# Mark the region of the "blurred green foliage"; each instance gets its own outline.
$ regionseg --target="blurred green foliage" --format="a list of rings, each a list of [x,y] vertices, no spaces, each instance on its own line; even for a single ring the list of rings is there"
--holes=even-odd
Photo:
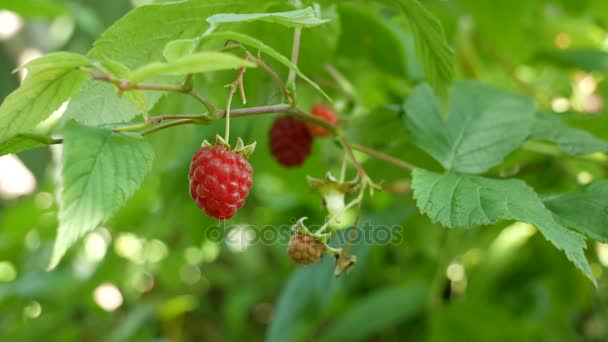
[[[334,341],[376,340],[383,341],[604,341],[608,339],[608,245],[589,240],[586,254],[598,283],[597,288],[533,227],[508,221],[466,230],[442,228],[418,212],[410,191],[410,173],[362,154],[357,154],[372,179],[383,182],[385,190],[364,203],[361,231],[373,234],[398,226],[387,243],[357,242],[352,248],[359,261],[353,271],[335,279],[330,257],[310,267],[296,267],[287,259],[286,248],[290,225],[302,215],[318,225],[324,217],[319,198],[307,186],[306,175],[322,177],[327,170],[339,173],[341,151],[332,140],[316,140],[311,158],[300,169],[284,169],[273,160],[267,148],[271,116],[234,118],[231,135],[259,145],[251,160],[255,170],[253,191],[236,217],[221,224],[203,215],[189,197],[187,175],[190,159],[202,140],[222,131],[223,121],[207,126],[182,126],[146,137],[154,148],[155,161],[141,188],[113,218],[72,247],[57,269],[46,272],[57,230],[57,148],[42,148],[18,153],[38,184],[30,195],[0,199],[0,340],[7,341],[197,341],[205,340]],[[431,0],[420,2],[440,20],[454,54],[456,79],[475,78],[494,86],[533,97],[539,110],[608,140],[607,83],[608,6],[605,0],[515,0],[511,1]],[[434,171],[441,166],[412,143],[403,123],[402,104],[426,73],[415,49],[412,23],[399,16],[395,8],[368,1],[319,1],[331,23],[303,31],[300,69],[327,90],[343,118],[346,134],[351,140]],[[87,52],[103,31],[135,7],[151,1],[3,0],[0,7],[18,13],[24,25],[16,35],[0,41],[0,97],[4,97],[19,86],[18,74],[12,74],[25,50]],[[576,190],[593,179],[605,178],[608,171],[606,153],[580,157],[563,155],[551,144],[525,144],[486,174],[497,178],[517,175],[544,196]],[[240,25],[239,31],[263,41],[285,56],[290,55],[292,30],[265,22],[253,22]],[[277,88],[267,74],[251,68],[244,77],[249,104],[272,104]],[[220,72],[195,78],[194,86],[216,103],[224,103],[232,73]],[[198,102],[176,93],[157,98],[150,114],[201,112]],[[324,98],[301,79],[298,83],[298,104],[305,109]],[[354,85],[351,94],[340,93],[323,66],[330,63]],[[165,42],[141,41],[142,47],[122,45],[118,53],[130,58],[129,49],[148,49],[160,59]],[[265,11],[281,11],[291,6],[267,2]],[[285,77],[288,69],[274,61],[267,62]],[[36,130],[43,134],[52,129],[43,125]],[[222,40],[206,43],[221,48]],[[111,86],[100,93],[116,94]],[[184,27],[166,27],[177,32]]]

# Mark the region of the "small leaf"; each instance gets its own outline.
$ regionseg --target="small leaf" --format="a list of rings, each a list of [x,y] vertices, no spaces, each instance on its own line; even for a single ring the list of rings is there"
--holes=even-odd
[[[49,145],[53,143],[53,139],[46,136],[36,134],[28,133],[22,133],[0,144],[0,156],[12,153],[17,153],[26,150],[40,147]]]
[[[565,226],[574,228],[594,239],[598,240],[605,243],[608,242],[608,180],[598,180],[585,187],[580,191],[549,197],[544,199],[544,203],[554,214],[558,222]]]
[[[551,141],[557,144],[561,150],[570,155],[588,154],[598,152],[608,152],[608,143],[583,130],[571,127],[554,115],[540,114],[535,120],[530,139]]]
[[[289,27],[312,27],[324,24],[331,20],[320,18],[312,7],[307,7],[302,9],[284,12],[264,13],[238,14],[231,13],[227,14],[222,13],[213,15],[207,18],[207,22],[212,25],[217,25],[223,23],[245,22],[254,21],[261,21],[280,24]]]
[[[28,70],[28,74],[22,85],[12,93],[6,97],[0,108],[0,143],[30,129],[47,118],[76,92],[77,92],[88,77],[87,73],[76,68],[89,65],[87,58],[80,55],[60,52],[43,56],[30,62],[23,67]]]
[[[416,52],[423,66],[426,78],[429,83],[442,98],[447,94],[447,89],[452,80],[454,75],[453,52],[446,41],[442,26],[438,20],[416,0],[382,0],[385,2],[396,4],[402,11],[408,22],[414,37]]]
[[[553,243],[558,249],[564,251],[568,258],[572,262],[591,280],[596,283],[584,253],[586,246],[584,236],[566,228],[555,221],[551,212],[545,206],[534,190],[522,181],[513,179],[509,180],[496,180],[477,176],[452,173],[440,174],[417,168],[413,173],[412,186],[414,190],[414,197],[421,212],[428,215],[432,220],[450,228],[492,224],[500,220],[517,220],[535,225],[542,232],[546,239]]]
[[[468,173],[481,173],[500,163],[504,157],[518,147],[529,136],[533,123],[535,109],[533,101],[528,98],[492,88],[474,81],[461,81],[454,84],[450,101],[447,121],[442,120],[439,100],[428,85],[422,85],[415,88],[405,104],[405,122],[412,136],[413,142],[442,164],[445,169]]]
[[[337,321],[327,329],[319,341],[357,341],[369,339],[373,334],[381,332],[417,314],[423,308],[427,298],[428,289],[420,283],[413,282],[404,286],[380,289],[354,303],[351,309],[339,317]]]
[[[62,181],[59,199],[59,227],[49,268],[54,268],[70,246],[85,234],[96,228],[115,213],[138,188],[152,165],[153,149],[141,136],[133,133],[116,133],[109,129],[81,126],[72,122],[66,125],[62,166]]]
[[[235,69],[243,66],[252,68],[257,66],[253,63],[227,53],[213,52],[200,52],[198,53],[182,57],[166,63],[159,62],[155,62],[148,64],[136,69],[129,73],[128,78],[130,82],[136,83],[155,75],[181,75],[211,71]]]

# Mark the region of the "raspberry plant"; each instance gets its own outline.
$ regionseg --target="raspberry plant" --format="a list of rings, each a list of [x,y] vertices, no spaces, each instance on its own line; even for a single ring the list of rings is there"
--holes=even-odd
[[[269,340],[293,340],[298,320],[309,304],[322,311],[335,292],[336,284],[355,282],[374,259],[367,256],[373,244],[357,239],[378,232],[377,227],[391,222],[405,227],[403,248],[433,257],[433,265],[409,263],[425,281],[408,283],[404,297],[401,288],[387,288],[327,330],[326,340],[366,338],[367,331],[354,333],[344,327],[360,321],[360,313],[390,303],[398,316],[424,307],[432,314],[453,286],[463,286],[454,275],[461,263],[472,262],[481,247],[490,250],[483,256],[501,268],[500,257],[511,258],[503,245],[524,243],[535,233],[560,253],[553,261],[561,271],[569,261],[576,271],[568,281],[590,280],[582,286],[590,292],[601,285],[602,272],[589,247],[608,242],[608,183],[605,179],[608,147],[604,116],[554,114],[559,92],[536,85],[527,64],[546,62],[586,71],[581,77],[588,83],[603,78],[606,64],[588,62],[591,57],[604,61],[606,53],[562,49],[563,35],[550,52],[505,50],[510,36],[492,35],[492,30],[505,23],[491,23],[475,12],[471,1],[457,1],[457,9],[435,4],[430,5],[442,18],[456,15],[450,11],[470,10],[478,26],[471,29],[468,16],[446,19],[453,34],[446,36],[439,20],[418,0],[391,0],[347,3],[324,1],[189,0],[140,6],[113,24],[97,39],[87,54],[54,51],[19,67],[28,73],[21,86],[5,98],[0,109],[0,151],[2,155],[51,146],[57,163],[57,228],[52,250],[44,259],[51,273],[65,269],[63,258],[80,239],[103,226],[119,234],[122,211],[134,208],[140,229],[146,224],[173,228],[155,236],[178,245],[184,237],[182,224],[195,227],[196,244],[213,225],[287,225],[289,236],[280,247],[280,257],[300,265],[283,292],[268,333]],[[509,275],[530,280],[545,267],[542,255],[525,255],[527,263],[538,263],[536,270]],[[156,202],[142,200],[156,187],[161,194],[176,193],[191,196]],[[482,294],[501,280],[486,286],[482,276],[471,286]],[[546,277],[559,277],[557,269],[547,262]],[[51,114],[67,102],[67,111],[58,119]],[[367,322],[373,331],[382,331],[383,322]],[[481,12],[494,11],[489,4],[478,4]],[[541,278],[527,289],[534,292],[545,279]],[[321,205],[313,208],[305,201],[312,197]],[[500,71],[488,68],[488,59],[494,61]],[[483,241],[472,245],[472,235]]]

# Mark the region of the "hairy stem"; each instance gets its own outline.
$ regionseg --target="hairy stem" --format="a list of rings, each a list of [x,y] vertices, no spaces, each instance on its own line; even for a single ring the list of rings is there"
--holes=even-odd
[[[294,34],[291,59],[292,64],[297,66],[298,63],[300,44],[302,28],[297,26],[294,30]],[[287,81],[287,87],[293,91],[295,90],[296,73],[294,69],[290,69]]]

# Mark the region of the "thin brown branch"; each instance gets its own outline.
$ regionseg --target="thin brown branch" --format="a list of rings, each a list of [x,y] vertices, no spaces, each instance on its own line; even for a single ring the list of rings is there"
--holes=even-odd
[[[177,120],[158,125],[146,130],[142,131],[140,134],[143,136],[171,127],[187,124],[190,124],[197,123],[197,121],[192,119],[179,119],[181,120]]]
[[[251,60],[267,72],[276,82],[279,86],[282,92],[291,104],[294,104],[294,100],[292,96],[289,92],[286,86],[276,72],[261,59],[252,55],[248,55],[246,59]]]
[[[395,165],[410,171],[416,168],[415,166],[406,162],[391,156],[370,148],[357,144],[350,144],[351,148],[367,154]]]

